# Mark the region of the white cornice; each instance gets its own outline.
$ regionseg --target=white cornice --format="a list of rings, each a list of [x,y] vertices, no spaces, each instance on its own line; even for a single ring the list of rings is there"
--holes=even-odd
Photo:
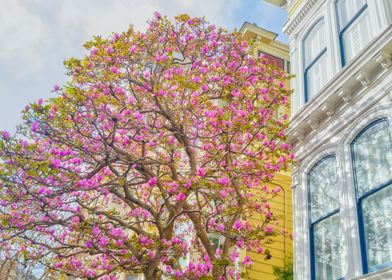
[[[319,130],[322,123],[329,123],[328,119],[331,119],[337,111],[341,110],[362,92],[366,90],[366,88],[371,87],[381,74],[390,71],[391,63],[386,63],[385,58],[389,59],[392,53],[392,26],[389,26],[379,37],[375,39],[348,65],[333,77],[329,81],[316,96],[300,109],[291,119],[289,128],[287,132],[288,136],[288,141],[294,145],[303,142],[311,134]],[[380,59],[381,55],[385,59]]]
[[[319,0],[307,0],[298,11],[294,13],[284,25],[283,28],[283,32],[288,35],[291,35],[292,32],[309,12]]]

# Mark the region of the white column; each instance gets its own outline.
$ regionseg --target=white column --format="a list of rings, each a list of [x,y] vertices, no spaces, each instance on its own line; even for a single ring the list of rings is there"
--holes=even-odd
[[[349,143],[340,143],[337,155],[339,165],[338,170],[341,181],[341,186],[345,189],[340,190],[341,220],[342,237],[346,250],[342,259],[345,263],[346,267],[345,279],[350,279],[362,275],[362,263],[358,223],[357,214],[357,209],[355,189],[352,168],[351,151]]]
[[[310,263],[309,242],[308,215],[308,211],[307,194],[306,187],[304,183],[302,174],[297,174],[298,170],[293,170],[293,184],[292,188],[293,204],[293,228],[294,250],[294,280],[305,280],[310,279]]]
[[[297,50],[296,43],[297,45],[296,36],[292,35],[291,35],[289,39],[290,53],[290,68],[291,74],[294,74],[295,76],[291,81],[291,86],[294,91],[291,97],[291,116],[294,116],[297,111],[299,110],[300,106],[300,98],[298,86],[298,77],[297,79],[298,71],[298,59]]]

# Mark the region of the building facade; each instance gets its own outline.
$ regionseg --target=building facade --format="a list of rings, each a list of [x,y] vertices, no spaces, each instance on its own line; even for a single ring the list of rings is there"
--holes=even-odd
[[[297,157],[297,166],[293,171],[294,271],[296,280],[315,279],[392,279],[392,87],[392,0],[270,0],[275,4],[287,10],[290,16],[282,28],[289,37],[291,69],[296,76],[293,83],[292,114],[289,138]]]
[[[257,25],[245,22],[239,31],[243,34],[244,38],[255,41],[255,51],[254,56],[258,57],[262,55],[269,62],[285,71],[290,72],[289,49],[287,45],[277,40],[277,34],[257,26]],[[276,236],[274,242],[265,246],[271,256],[257,254],[256,252],[246,252],[252,259],[254,264],[248,272],[246,279],[258,280],[260,279],[267,280],[271,280],[275,279],[274,272],[274,267],[281,268],[285,267],[285,257],[292,255],[292,239],[290,234]],[[291,187],[291,174],[288,172],[281,172],[275,175],[274,180],[269,184],[272,186],[280,186],[282,190],[274,200],[270,203],[272,211],[277,218],[280,228],[284,229],[288,232],[292,232],[292,199],[290,185]],[[290,108],[289,106],[279,108],[278,114],[290,114]]]

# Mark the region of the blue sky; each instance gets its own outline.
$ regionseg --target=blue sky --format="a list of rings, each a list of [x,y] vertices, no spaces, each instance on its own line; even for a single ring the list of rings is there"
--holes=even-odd
[[[285,11],[261,0],[86,0],[28,0],[0,0],[1,7],[0,12],[0,75],[0,130],[15,131],[15,126],[22,121],[20,112],[29,102],[49,98],[54,84],[63,84],[65,80],[63,61],[71,57],[80,57],[85,53],[81,45],[95,35],[107,35],[113,32],[122,32],[130,23],[140,30],[145,28],[147,19],[151,17],[155,10],[172,17],[180,13],[187,13],[193,16],[204,16],[210,21],[229,30],[239,29],[245,20],[280,34],[277,40],[287,41],[286,37],[282,35],[281,28],[287,16]]]

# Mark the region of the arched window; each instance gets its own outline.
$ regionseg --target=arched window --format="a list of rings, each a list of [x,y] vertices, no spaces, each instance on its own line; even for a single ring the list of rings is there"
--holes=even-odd
[[[340,43],[342,64],[343,66],[348,62],[368,44],[371,38],[370,22],[368,12],[366,0],[338,0],[336,3],[336,7],[338,20],[339,37]]]
[[[327,58],[326,30],[325,25],[323,17],[315,24],[305,37],[303,44],[304,68],[305,97],[305,102],[311,99],[321,88],[327,81],[327,66],[326,56]]]
[[[358,206],[358,212],[362,252],[363,267],[364,273],[377,270],[392,265],[392,157],[392,144],[389,124],[386,119],[380,119],[361,131],[351,145],[354,176]]]
[[[309,201],[310,223],[310,236],[312,275],[312,279],[318,279],[333,280],[342,278],[343,274],[342,263],[342,246],[340,225],[339,200],[338,186],[337,165],[335,156],[328,156],[320,161],[312,168],[308,174],[308,187]]]

